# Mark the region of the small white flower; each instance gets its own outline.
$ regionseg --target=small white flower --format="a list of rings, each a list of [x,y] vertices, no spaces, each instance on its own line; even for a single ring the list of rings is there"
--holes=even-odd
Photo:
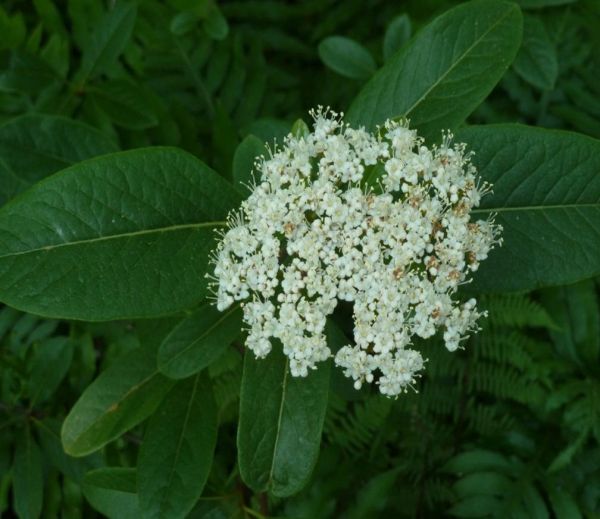
[[[452,144],[452,135],[445,134],[441,145],[428,148],[406,122],[388,121],[373,134],[344,124],[338,114],[321,108],[312,112],[314,131],[301,139],[288,134],[282,147],[257,163],[258,183],[238,213],[229,218],[229,226],[215,254],[215,293],[220,311],[237,301],[243,301],[244,322],[248,327],[247,347],[259,358],[270,353],[273,338],[281,342],[293,376],[307,376],[310,370],[331,356],[325,337],[326,318],[333,313],[339,300],[353,302],[354,344],[341,347],[334,359],[358,390],[365,383],[375,383],[384,395],[395,396],[413,386],[424,363],[420,353],[410,348],[415,337],[428,338],[440,331],[448,350],[455,351],[468,334],[477,330],[478,313],[474,299],[461,303],[453,298],[458,288],[479,265],[499,240],[500,227],[491,220],[471,222],[470,215],[490,186],[481,184],[463,144]],[[380,177],[365,185],[376,167]]]

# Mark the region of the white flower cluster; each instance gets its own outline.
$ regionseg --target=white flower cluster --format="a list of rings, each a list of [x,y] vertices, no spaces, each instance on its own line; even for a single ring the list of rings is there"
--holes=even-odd
[[[490,220],[471,222],[469,215],[489,186],[480,183],[463,144],[451,144],[451,135],[445,134],[442,145],[429,148],[406,123],[388,121],[374,133],[348,127],[337,113],[321,109],[311,112],[315,130],[303,136],[287,135],[282,147],[256,163],[260,177],[238,214],[229,217],[229,227],[215,253],[214,288],[220,311],[241,300],[248,332],[246,344],[258,358],[269,354],[274,338],[281,342],[293,376],[302,376],[332,355],[325,338],[326,317],[332,314],[339,301],[353,302],[355,344],[341,347],[334,359],[358,390],[364,382],[375,382],[384,395],[397,395],[413,384],[424,362],[420,353],[410,347],[415,337],[428,338],[441,329],[447,350],[454,351],[468,334],[477,329],[476,322],[480,315],[473,299],[462,304],[452,299],[459,285],[466,282],[499,239],[500,228]]]

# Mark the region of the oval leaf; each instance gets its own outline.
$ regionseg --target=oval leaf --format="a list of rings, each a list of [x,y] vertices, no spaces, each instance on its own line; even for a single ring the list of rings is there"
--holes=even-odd
[[[119,359],[105,371],[85,390],[64,421],[61,433],[62,442],[66,452],[73,456],[83,456],[99,449],[125,432],[144,420],[153,413],[173,384],[171,380],[160,374],[156,368],[155,351],[137,348]]]
[[[233,179],[236,184],[248,185],[252,185],[253,179],[253,173],[255,161],[262,155],[266,155],[267,151],[263,142],[257,137],[253,135],[249,135],[237,146],[233,159],[232,169]]]
[[[388,26],[385,33],[383,45],[383,56],[386,61],[405,44],[409,40],[412,33],[412,27],[409,16],[406,13],[395,18]]]
[[[248,486],[258,492],[267,490],[280,497],[286,497],[301,490],[310,477],[318,456],[322,430],[327,405],[330,373],[330,362],[322,363],[307,378],[293,377],[289,372],[287,359],[282,352],[280,345],[276,345],[265,359],[256,359],[251,351],[247,350],[245,355],[240,400],[240,414],[237,439],[239,464],[241,477]]]
[[[567,284],[600,274],[600,145],[600,141],[579,134],[513,125],[498,125],[466,128],[457,133],[456,140],[466,142],[469,148],[475,151],[473,161],[485,180],[493,184],[493,194],[483,198],[481,208],[476,211],[478,217],[483,217],[490,212],[497,213],[496,221],[503,226],[504,246],[495,249],[481,266],[470,289],[482,291],[506,291],[529,290],[550,285]]]
[[[220,356],[225,350],[241,333],[242,319],[242,312],[238,305],[222,313],[217,310],[213,305],[208,304],[203,306],[181,322],[165,339],[161,345],[158,354],[158,366],[160,371],[171,378],[178,379],[189,377],[208,366]]]
[[[88,472],[85,476],[82,487],[85,497],[95,509],[110,519],[137,519],[141,517],[136,490],[136,471],[132,468],[105,467]]]
[[[332,36],[324,39],[319,45],[318,50],[319,56],[323,62],[331,69],[343,76],[354,79],[365,79],[371,76],[376,70],[376,64],[373,58],[367,49],[357,42],[349,38],[338,36]]]
[[[531,16],[526,16],[524,20],[524,30],[523,43],[513,65],[514,70],[526,81],[538,88],[542,90],[550,90],[553,88],[558,75],[558,61],[556,51],[542,21],[535,17]]]
[[[172,389],[150,421],[140,451],[138,462],[138,485],[140,505],[143,517],[150,519],[173,519],[185,517],[199,499],[210,472],[217,435],[217,412],[210,384],[200,375],[179,383]]]
[[[174,313],[199,303],[207,293],[205,274],[209,252],[215,244],[214,228],[223,225],[228,211],[239,204],[241,198],[228,183],[193,156],[180,150],[167,148],[151,148],[112,154],[75,165],[32,187],[29,191],[0,210],[0,300],[14,307],[40,315],[89,320],[104,320],[153,316]]]
[[[409,117],[412,126],[418,128],[424,138],[437,138],[441,129],[453,128],[460,124],[486,97],[505,72],[517,53],[520,44],[522,28],[522,17],[519,9],[515,4],[499,0],[476,0],[451,9],[428,25],[407,45],[389,60],[386,64],[365,86],[352,104],[345,119],[354,126],[363,125],[370,129],[390,118]]]
[[[119,149],[114,142],[96,129],[79,122],[60,117],[37,114],[29,114],[14,119],[0,126],[0,206],[34,183],[50,174],[65,168],[83,160],[104,154],[115,152]]]

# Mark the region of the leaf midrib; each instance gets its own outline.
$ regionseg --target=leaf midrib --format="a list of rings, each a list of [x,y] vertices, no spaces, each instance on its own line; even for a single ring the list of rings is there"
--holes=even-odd
[[[282,392],[280,406],[278,414],[275,442],[274,443],[273,451],[267,484],[267,488],[271,487],[273,482],[273,478],[275,467],[275,462],[276,456],[280,435],[283,412],[286,395],[288,372],[289,360],[286,356],[284,371],[284,375],[282,383]]]
[[[503,16],[502,16],[493,24],[475,41],[463,52],[457,60],[453,62],[447,70],[429,87],[415,103],[402,114],[402,116],[407,116],[414,109],[451,73],[454,69],[476,46],[480,44],[483,39],[490,33],[506,18],[512,13],[512,5]]]
[[[560,210],[569,209],[592,208],[596,208],[600,209],[600,202],[596,203],[572,204],[556,205],[558,204],[550,205],[524,206],[505,207],[487,208],[479,208],[471,211],[472,214],[489,213],[519,212],[530,211]]]
[[[224,226],[228,223],[224,221],[212,221],[208,222],[175,225],[151,229],[147,229],[103,236],[83,240],[79,240],[50,245],[21,251],[12,252],[0,255],[0,260],[2,259],[37,253],[38,252],[47,252],[62,248],[113,240],[153,234],[156,233],[175,232],[180,230]]]
[[[95,427],[100,422],[106,418],[112,408],[118,409],[125,400],[145,386],[157,375],[161,375],[158,370],[154,370],[151,374],[146,377],[136,384],[132,385],[128,390],[116,399],[107,407],[103,411],[98,417],[90,422],[88,426],[83,429],[75,438],[71,444],[71,446],[77,445],[77,443]],[[67,445],[65,445],[65,450],[68,454]],[[93,450],[85,453],[93,452]],[[65,442],[63,437],[63,444]]]
[[[175,471],[175,467],[180,455],[181,448],[186,429],[191,415],[191,411],[197,390],[200,377],[199,373],[195,379],[193,388],[188,403],[184,420],[174,456],[170,469],[168,481],[166,487],[165,487],[167,491],[163,494],[160,500],[160,511],[164,512],[165,508],[168,508],[168,502],[169,490],[171,487]]]

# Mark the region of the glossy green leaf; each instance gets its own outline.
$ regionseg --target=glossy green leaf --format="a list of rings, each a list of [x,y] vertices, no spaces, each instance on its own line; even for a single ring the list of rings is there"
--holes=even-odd
[[[481,208],[475,211],[475,217],[485,218],[489,212],[497,213],[496,221],[503,226],[504,245],[493,250],[474,277],[474,284],[468,286],[469,290],[488,291],[507,291],[528,290],[545,286],[570,283],[600,274],[600,175],[600,141],[579,134],[514,125],[498,125],[466,128],[457,133],[456,140],[467,143],[469,149],[475,151],[473,162],[485,180],[493,184],[493,194],[483,198]]]
[[[305,378],[292,377],[289,370],[287,357],[283,355],[280,344],[275,344],[273,349],[265,359],[256,359],[250,350],[245,353],[240,402],[240,411],[237,442],[240,473],[245,483],[255,491],[268,491],[283,498],[300,491],[309,479],[317,459],[328,396],[330,372],[330,362],[322,363]],[[329,329],[329,339],[339,332],[334,329]]]
[[[527,15],[524,19],[524,29],[522,46],[514,62],[513,67],[516,72],[525,80],[534,86],[542,90],[550,90],[554,87],[558,74],[558,63],[557,54],[553,43],[548,34],[542,21],[535,17]]]
[[[138,519],[142,517],[136,492],[136,472],[134,468],[106,467],[88,472],[85,476],[83,484],[83,492],[89,503],[98,511],[110,519]]]
[[[105,320],[133,317],[147,317],[176,312],[198,304],[207,294],[206,272],[209,253],[215,245],[215,228],[222,226],[229,210],[238,206],[241,197],[230,185],[196,158],[180,150],[156,147],[108,155],[78,164],[43,181],[0,210],[0,300],[20,309],[47,316],[92,320]]]
[[[217,437],[217,411],[209,381],[200,374],[179,383],[171,390],[149,422],[139,455],[138,464],[138,488],[140,505],[143,517],[150,519],[173,519],[185,517],[200,497],[210,471]]]
[[[413,40],[387,62],[364,87],[352,104],[345,119],[354,126],[364,125],[371,129],[389,118],[408,117],[424,138],[438,138],[440,130],[457,127],[486,97],[503,75],[516,55],[521,41],[522,17],[518,7],[512,3],[501,0],[474,0],[451,9],[426,26]]]
[[[140,130],[155,127],[158,123],[158,117],[154,112],[154,108],[143,87],[125,79],[113,79],[98,86],[90,87],[88,91],[90,96],[101,110],[116,124],[127,129]]]
[[[73,456],[83,456],[99,449],[125,432],[144,420],[154,412],[163,398],[173,385],[173,381],[160,374],[157,369],[154,351],[141,348],[137,348],[116,361],[87,388],[73,407],[64,421],[61,433],[62,442],[66,452]]]
[[[158,354],[158,366],[160,371],[171,378],[178,379],[189,377],[213,363],[241,333],[242,319],[242,312],[238,305],[220,313],[213,304],[205,304],[183,320],[165,339],[161,345]]]
[[[110,9],[93,29],[82,50],[83,54],[81,68],[79,75],[80,80],[85,80],[89,77],[93,77],[103,72],[116,61],[123,51],[131,36],[136,18],[136,7],[134,3],[123,1],[114,3]]]
[[[43,471],[41,454],[38,446],[28,427],[25,432],[17,435],[14,455],[13,474],[13,489],[14,507],[17,514],[20,519],[34,519],[40,517],[42,508],[43,492]]]
[[[253,135],[248,135],[237,147],[233,158],[232,173],[234,182],[242,191],[247,191],[247,186],[252,186],[254,166],[256,159],[262,155],[266,155],[266,149],[264,143],[257,137]]]
[[[370,52],[359,43],[349,38],[338,36],[332,36],[326,38],[319,44],[318,49],[319,56],[325,65],[339,74],[352,79],[365,79],[371,76],[376,70],[376,64]]]
[[[406,13],[393,19],[388,26],[385,33],[383,44],[383,56],[386,61],[405,44],[407,43],[411,36],[412,30],[410,19]]]
[[[114,152],[119,150],[114,142],[96,129],[79,122],[61,117],[38,114],[29,114],[14,119],[0,126],[0,205],[44,177],[81,161],[95,156]]]

